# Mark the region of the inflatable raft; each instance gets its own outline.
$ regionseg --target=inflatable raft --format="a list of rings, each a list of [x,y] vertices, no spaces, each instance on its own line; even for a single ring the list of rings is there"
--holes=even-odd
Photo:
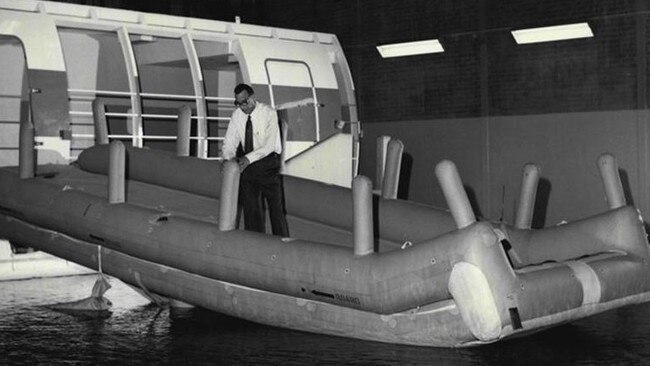
[[[97,268],[145,291],[259,323],[305,331],[377,341],[424,346],[459,347],[483,344],[569,322],[621,306],[649,301],[650,275],[648,244],[640,213],[625,204],[614,158],[606,154],[599,160],[610,209],[599,215],[552,228],[533,230],[529,229],[538,172],[536,166],[526,166],[519,209],[515,226],[475,220],[454,164],[444,160],[435,169],[452,213],[420,204],[372,195],[369,179],[358,175],[350,189],[288,176],[284,177],[287,213],[292,237],[286,238],[237,230],[237,167],[229,164],[221,174],[217,162],[139,148],[125,148],[119,141],[86,149],[75,164],[39,166],[35,174],[25,167],[0,168],[0,237],[26,244],[92,268]]]

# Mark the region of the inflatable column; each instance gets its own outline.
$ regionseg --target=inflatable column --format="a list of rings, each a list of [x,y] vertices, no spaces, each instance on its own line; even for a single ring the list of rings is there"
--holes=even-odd
[[[107,122],[105,112],[105,105],[100,99],[96,99],[92,101],[93,120],[94,124],[95,142],[96,145],[107,144],[109,143],[108,130]]]
[[[354,252],[355,256],[364,256],[374,252],[373,210],[372,183],[368,177],[359,175],[353,179],[352,189],[353,199],[353,218]]]
[[[404,148],[404,144],[398,139],[391,139],[388,144],[385,162],[384,174],[381,189],[381,194],[383,199],[396,199],[398,191],[400,173],[402,156]]]
[[[185,105],[178,109],[177,134],[177,139],[176,146],[177,156],[181,157],[190,156],[190,143],[191,121],[191,108]]]
[[[19,173],[21,179],[26,179],[33,178],[35,174],[35,164],[34,141],[34,127],[31,121],[27,120],[23,120],[20,124],[19,129]]]
[[[120,140],[115,140],[110,145],[109,159],[108,184],[108,195],[110,204],[121,203],[125,202],[125,178],[126,156],[124,144]]]
[[[535,164],[526,164],[523,169],[523,174],[519,199],[518,207],[515,220],[515,227],[519,229],[530,229],[532,221],[537,189],[541,170],[539,166]]]
[[[618,165],[615,157],[608,153],[606,153],[599,156],[598,160],[598,164],[606,195],[606,199],[610,209],[614,209],[622,207],[626,205],[625,197],[623,191],[618,169]]]
[[[455,221],[457,228],[461,229],[474,223],[476,220],[456,167],[454,163],[448,160],[443,160],[436,165],[435,172],[449,208]]]
[[[238,195],[240,174],[239,165],[234,161],[224,161],[222,169],[222,178],[220,196],[219,219],[218,227],[220,231],[227,231],[234,230],[236,227],[237,212],[238,204]]]
[[[281,173],[284,173],[285,169],[286,151],[287,142],[288,128],[288,124],[285,120],[281,120],[280,124],[281,128],[281,144],[282,148],[281,155]]]
[[[390,140],[391,140],[390,136],[378,136],[376,143],[376,180],[377,188],[381,190],[384,178],[385,168],[386,164],[387,146]]]

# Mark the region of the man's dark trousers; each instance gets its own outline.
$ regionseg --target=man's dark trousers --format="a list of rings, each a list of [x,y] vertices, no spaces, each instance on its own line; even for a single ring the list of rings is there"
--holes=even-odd
[[[240,179],[240,190],[239,194],[244,213],[244,225],[246,230],[261,232],[265,232],[265,217],[262,202],[262,198],[266,201],[268,208],[273,234],[285,237],[289,237],[288,226],[284,212],[282,188],[282,183],[280,173],[281,168],[280,157],[277,153],[273,153],[251,164],[242,172]]]

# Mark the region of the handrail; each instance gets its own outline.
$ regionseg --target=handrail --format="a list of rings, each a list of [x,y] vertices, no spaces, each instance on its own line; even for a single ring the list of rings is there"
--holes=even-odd
[[[153,98],[170,99],[187,100],[204,99],[207,101],[215,101],[234,102],[236,98],[230,97],[206,96],[204,97],[196,95],[171,94],[157,93],[150,93],[142,92],[138,94],[145,98]],[[132,92],[126,91],[98,90],[92,89],[81,89],[69,88],[67,92],[73,95],[78,94],[92,94],[106,96],[121,96],[128,97],[137,94]]]
[[[144,98],[151,98],[168,99],[189,100],[194,100],[202,98],[200,96],[192,95],[169,94],[153,93],[148,93],[142,92],[141,91],[140,96]]]
[[[92,99],[99,97],[134,97],[144,99],[161,99],[181,101],[193,101],[200,102],[201,100],[209,102],[234,102],[236,98],[227,97],[173,94],[149,93],[141,92],[137,93],[126,91],[84,89],[68,88],[69,100],[77,100],[82,101]],[[116,118],[140,118],[152,120],[173,120],[177,118],[177,114],[134,113],[110,112],[106,112],[104,116]],[[132,134],[109,134],[108,137],[114,139],[132,139],[136,138],[141,141],[148,140],[159,140],[172,141],[177,139],[176,136]],[[197,115],[189,117],[197,122],[206,121],[230,122],[230,117],[208,116],[202,116]],[[191,136],[189,140],[200,141],[223,141],[224,137],[195,136]],[[72,116],[89,117],[93,117],[93,112],[87,111],[72,110],[68,113]],[[81,139],[92,139],[95,135],[87,134],[77,134],[73,133],[71,137]],[[234,108],[234,106],[222,104],[215,107],[219,108]],[[209,158],[218,160],[220,158]]]
[[[142,114],[141,117],[146,118],[172,119],[178,117],[175,115],[151,114]],[[134,113],[108,112],[104,114],[108,117],[137,117],[138,115]],[[92,116],[92,112],[86,111],[70,111],[70,115],[83,116]],[[206,120],[226,121],[230,121],[230,117],[205,117]],[[192,116],[191,119],[195,120],[199,120],[205,118],[200,116]]]
[[[287,163],[296,158],[301,156],[301,155],[305,154],[315,148],[325,143],[336,136],[337,136],[342,133],[338,132],[340,133],[335,133],[329,136],[322,140],[318,141],[313,141],[316,143],[307,149],[295,155],[288,159],[287,159],[285,163]]]
[[[206,96],[204,97],[206,101],[221,101],[234,102],[235,100],[235,98],[231,97],[220,97]]]
[[[137,117],[137,114],[133,113],[127,113],[111,112],[107,112],[104,114],[108,117]],[[83,116],[92,116],[94,112],[84,111],[69,111],[70,115]]]
[[[103,90],[81,89],[74,89],[70,88],[69,87],[68,92],[72,94],[94,94],[110,96],[130,96],[135,95],[137,94],[131,92],[125,91],[111,91]]]
[[[175,140],[177,137],[173,135],[144,135],[141,137],[145,140],[149,139],[152,140]],[[190,140],[223,141],[225,137],[208,137],[190,136]],[[76,138],[89,139],[93,139],[95,135],[89,134],[72,134],[72,136]],[[124,139],[132,138],[132,135],[109,134],[109,138],[113,138]]]

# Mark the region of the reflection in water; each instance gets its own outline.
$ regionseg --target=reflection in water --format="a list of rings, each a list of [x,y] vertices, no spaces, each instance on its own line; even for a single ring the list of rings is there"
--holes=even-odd
[[[283,365],[513,365],[646,365],[650,359],[650,305],[635,306],[617,310],[527,337],[471,349],[441,349],[390,345],[286,330],[255,324],[201,309],[172,309],[153,306],[119,281],[111,279],[112,288],[105,296],[113,302],[112,314],[106,318],[53,311],[45,305],[80,299],[89,296],[96,275],[37,280],[0,282],[0,365],[69,364],[111,365],[118,364],[160,364]]]

